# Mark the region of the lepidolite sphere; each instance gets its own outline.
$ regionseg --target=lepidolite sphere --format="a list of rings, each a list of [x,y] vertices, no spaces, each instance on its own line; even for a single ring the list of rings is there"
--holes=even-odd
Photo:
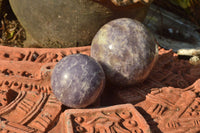
[[[149,74],[152,68],[155,63],[157,56],[157,45],[153,36],[145,27],[141,22],[128,18],[121,18],[109,22],[102,27],[100,29],[95,36],[92,41],[91,52],[91,56],[99,62],[102,66],[104,70],[107,80],[111,83],[115,85],[126,86],[131,86],[139,82],[144,81]]]
[[[53,91],[53,92],[57,98],[59,100],[65,105],[69,107],[76,108],[83,108],[93,103],[99,97],[102,92],[104,88],[105,82],[105,75],[103,70],[99,63],[94,60],[93,58],[86,55],[80,54],[73,54],[75,55],[70,55],[65,57],[57,63],[53,71],[51,79],[51,83]]]

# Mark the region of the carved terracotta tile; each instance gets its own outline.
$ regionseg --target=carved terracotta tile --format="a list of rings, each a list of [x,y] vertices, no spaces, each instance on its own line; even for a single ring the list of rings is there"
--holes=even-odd
[[[78,130],[83,130],[101,132],[132,132],[137,129],[137,132],[147,132],[151,130],[153,132],[181,132],[196,133],[200,132],[200,65],[193,66],[186,60],[182,60],[171,50],[166,50],[159,47],[159,59],[148,78],[142,83],[129,88],[118,88],[108,84],[107,85],[103,94],[97,105],[101,107],[97,108],[94,104],[93,109],[74,110],[64,107],[61,109],[62,104],[53,96],[50,82],[51,72],[58,61],[64,57],[71,54],[80,53],[90,55],[90,47],[67,48],[59,49],[55,49],[23,48],[19,48],[0,46],[0,132],[14,132],[18,133],[45,132],[56,132],[62,130],[65,132],[69,131],[74,132]],[[119,104],[131,103],[133,105],[119,105]],[[133,115],[126,116],[128,111]],[[125,112],[124,116],[119,112]],[[133,119],[137,122],[129,121]],[[65,122],[69,122],[68,127]],[[108,106],[110,107],[102,108],[102,107]]]
[[[48,49],[26,48],[19,48],[0,46],[0,132],[15,132],[19,133],[24,132],[44,132],[49,130],[54,127],[56,123],[61,112],[61,104],[54,96],[51,91],[51,87],[50,82],[51,71],[57,62],[65,56],[71,54],[80,53],[89,54],[90,47],[77,48],[59,49]]]
[[[149,133],[151,132],[149,126],[145,120],[135,108],[133,105],[129,104],[125,104],[123,105],[119,105],[108,107],[93,109],[71,109],[67,110],[61,115],[59,123],[59,126],[53,130],[52,129],[52,133],[55,132],[63,132],[70,133],[85,132],[92,133],[96,132],[105,133],[116,133],[114,132],[121,133]]]
[[[59,115],[61,110],[61,104],[53,95],[49,95],[46,93],[40,93],[28,91],[20,91],[14,100],[7,105],[1,108],[0,111],[0,118],[2,118],[6,120],[7,121],[15,123],[26,126],[31,128],[36,129],[39,131],[45,131],[51,127],[55,122]],[[2,127],[0,127],[0,129],[5,129]]]
[[[199,79],[192,85],[187,88],[183,89],[171,87],[167,87],[159,88],[152,90],[151,93],[147,94],[145,100],[135,105],[137,108],[146,119],[150,125],[152,130],[155,132],[161,131],[164,132],[171,132],[175,133],[184,132],[196,132],[200,131],[200,96],[199,98],[200,90],[200,79]]]
[[[17,123],[10,122],[4,119],[0,118],[0,126],[1,124],[0,132],[3,133],[11,133],[9,132],[14,133],[33,133],[38,132],[38,133],[40,132],[35,129],[30,128]]]
[[[89,55],[90,53],[90,46],[71,48],[53,48],[55,49],[49,48],[22,48],[12,47],[0,46],[0,58],[1,60],[16,61],[21,61],[36,62],[41,63],[56,62],[63,58],[64,56],[77,53],[80,53]]]
[[[135,86],[131,88],[116,88],[111,85],[107,86],[107,92],[103,94],[101,105],[110,105],[124,103],[132,103],[144,117],[150,126],[153,133],[154,132],[187,132],[196,133],[200,131],[200,111],[199,113],[200,103],[199,101],[200,97],[200,65],[195,66],[190,64],[185,60],[180,60],[177,55],[170,50],[159,49],[159,59],[156,65],[152,71],[149,77],[142,83]],[[112,98],[109,97],[112,96]]]
[[[19,48],[0,46],[0,63],[1,61],[0,68],[0,86],[2,86],[2,88],[7,87],[17,91],[21,90],[25,90],[51,93],[50,80],[51,71],[57,62],[63,58],[63,57],[68,55],[77,53],[81,53],[89,55],[90,54],[89,49],[90,51],[90,47],[83,47],[75,48],[53,49],[49,49],[27,48]]]

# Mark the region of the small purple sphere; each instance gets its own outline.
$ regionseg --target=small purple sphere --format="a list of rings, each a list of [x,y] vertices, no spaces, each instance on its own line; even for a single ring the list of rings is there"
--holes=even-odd
[[[53,92],[57,98],[59,100],[65,105],[69,107],[76,108],[83,108],[91,104],[96,101],[97,98],[99,97],[103,90],[105,85],[105,75],[103,70],[101,66],[93,58],[86,55],[80,54],[74,54],[65,57],[57,63],[53,71],[51,79],[51,83],[53,91]]]
[[[153,36],[143,24],[139,21],[128,18],[119,18],[121,19],[116,19],[109,22],[102,27],[100,29],[95,36],[92,41],[91,52],[91,56],[101,64],[104,70],[107,80],[114,85],[125,87],[127,86],[131,86],[137,83],[144,81],[149,74],[153,67],[157,58],[157,51],[158,53],[157,45]]]

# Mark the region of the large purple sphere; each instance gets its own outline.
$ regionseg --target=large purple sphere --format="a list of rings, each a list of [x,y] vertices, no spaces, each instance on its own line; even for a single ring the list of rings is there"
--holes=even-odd
[[[157,55],[157,46],[154,38],[151,33],[147,30],[143,24],[136,20],[128,18],[122,18],[111,21],[106,24],[99,30],[95,36],[92,41],[91,52],[91,56],[99,62],[102,66],[104,70],[107,80],[111,83],[115,85],[126,86],[130,86],[143,81],[149,74],[155,62]]]
[[[51,83],[53,91],[53,92],[57,98],[59,100],[65,105],[69,107],[76,108],[82,108],[87,106],[94,102],[99,97],[103,90],[105,83],[105,76],[104,72],[102,68],[93,58],[86,55],[80,54],[73,54],[75,55],[70,55],[65,57],[60,61],[57,63],[53,71],[51,79]]]

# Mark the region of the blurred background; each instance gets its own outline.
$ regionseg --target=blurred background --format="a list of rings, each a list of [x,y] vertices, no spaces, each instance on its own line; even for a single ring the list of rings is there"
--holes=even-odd
[[[0,45],[12,46],[17,47],[23,47],[23,43],[26,39],[26,35],[25,31],[18,21],[11,8],[8,0],[0,0]],[[154,2],[152,4],[156,5],[157,8],[162,8],[167,11],[171,12],[189,21],[198,27],[197,29],[196,27],[196,31],[200,33],[200,0],[154,0]]]

